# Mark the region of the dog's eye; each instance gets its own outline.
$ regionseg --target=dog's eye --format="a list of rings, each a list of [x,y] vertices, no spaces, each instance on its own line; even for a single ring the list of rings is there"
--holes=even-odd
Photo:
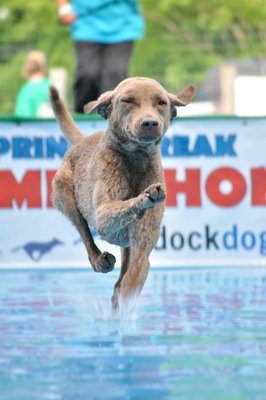
[[[166,101],[162,99],[158,99],[158,105],[162,106],[167,105],[167,102]]]
[[[134,98],[130,97],[125,97],[127,98],[122,98],[121,101],[122,102],[129,104],[133,104],[134,102]]]

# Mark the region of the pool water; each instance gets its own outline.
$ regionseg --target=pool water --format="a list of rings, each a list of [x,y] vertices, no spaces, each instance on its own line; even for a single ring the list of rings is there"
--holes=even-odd
[[[113,286],[118,275],[118,271],[105,275],[97,274],[90,271],[2,271],[0,291],[0,400],[39,400],[43,399],[90,400],[161,400],[175,399],[182,400],[241,400],[266,400],[266,270],[261,268],[179,269],[160,268],[151,271],[140,299],[136,308],[125,309],[118,319],[113,317],[110,304]]]

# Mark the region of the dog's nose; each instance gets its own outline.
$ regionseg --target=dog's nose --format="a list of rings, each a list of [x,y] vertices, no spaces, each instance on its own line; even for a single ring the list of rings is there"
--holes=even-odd
[[[151,129],[157,127],[158,127],[159,124],[158,121],[150,118],[151,119],[147,119],[143,120],[141,125],[143,125],[141,126],[145,128],[149,128]]]
[[[150,117],[147,117],[141,121],[140,128],[138,136],[139,137],[139,141],[143,143],[152,143],[159,139],[160,133],[160,125],[158,120],[154,118]]]

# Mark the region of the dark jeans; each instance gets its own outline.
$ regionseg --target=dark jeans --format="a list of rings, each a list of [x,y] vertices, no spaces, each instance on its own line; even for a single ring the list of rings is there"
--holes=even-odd
[[[96,100],[99,96],[99,95],[108,90],[112,90],[118,83],[127,77],[128,73],[128,65],[132,50],[133,43],[132,41],[115,44],[102,44],[84,41],[77,41],[75,45],[77,63],[76,68],[76,72],[74,84],[74,106],[76,112],[83,113],[84,104],[92,100]]]

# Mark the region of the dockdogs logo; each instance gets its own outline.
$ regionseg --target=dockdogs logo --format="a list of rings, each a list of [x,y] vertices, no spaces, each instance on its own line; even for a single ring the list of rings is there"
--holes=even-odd
[[[158,251],[163,251],[172,250],[178,253],[183,251],[188,250],[194,253],[198,253],[203,250],[207,252],[222,252],[220,251],[232,252],[241,250],[249,252],[254,250],[259,254],[266,257],[266,230],[259,233],[257,233],[251,230],[241,230],[239,226],[236,224],[231,225],[229,229],[223,231],[215,229],[215,227],[207,224],[200,229],[185,233],[179,230],[174,231],[166,225],[162,226],[159,240],[155,248]]]

